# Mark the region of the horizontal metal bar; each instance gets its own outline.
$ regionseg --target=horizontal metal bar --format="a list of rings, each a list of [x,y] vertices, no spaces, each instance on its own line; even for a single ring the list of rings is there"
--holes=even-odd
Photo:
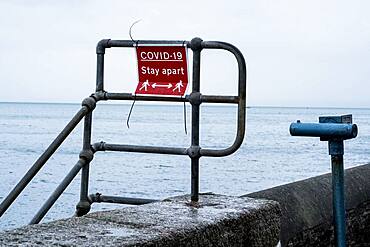
[[[319,137],[330,140],[331,139],[340,139],[342,140],[356,138],[358,131],[357,124],[335,123],[304,123],[298,122],[290,124],[290,134],[293,136]]]
[[[163,40],[139,40],[135,42],[136,41],[128,40],[109,40],[107,43],[107,44],[106,48],[115,47],[132,47],[136,45],[137,44],[141,44],[145,45],[149,44],[158,45],[158,44],[165,45],[170,45],[174,44],[181,45],[187,45],[190,43],[187,41],[183,41],[175,40],[177,41]]]
[[[29,224],[38,224],[46,214],[60,196],[69,185],[76,176],[81,169],[86,163],[86,161],[85,160],[80,158],[78,162],[77,162],[66,176],[48,199],[33,218]]]
[[[113,203],[124,204],[137,205],[141,205],[156,202],[160,200],[141,198],[134,198],[126,197],[110,196],[102,195],[99,193],[95,193],[97,194],[93,194],[89,195],[89,198],[92,203],[96,202],[99,203]]]
[[[226,42],[216,41],[202,41],[202,48],[205,49],[221,49],[229,51],[234,54],[237,55],[235,51],[238,50],[235,46]]]
[[[229,147],[224,149],[215,149],[201,148],[200,150],[200,154],[201,156],[210,157],[222,157],[227,156],[235,152],[239,147],[235,147],[235,145],[233,145]]]
[[[180,40],[140,40],[136,41],[130,40],[118,40],[104,39],[99,42],[97,46],[99,51],[102,49],[116,47],[135,47],[137,44],[140,45],[185,45],[191,48],[191,43],[190,41]],[[203,41],[202,44],[202,48],[205,49],[224,49],[233,52],[232,49],[234,49],[229,47],[235,47],[230,44],[225,42],[213,41]]]
[[[93,147],[94,151],[113,151],[128,152],[149,153],[163,154],[182,155],[188,155],[187,148],[162,147],[150,146],[128,145],[114,144],[110,144],[102,142],[98,143],[93,144]]]
[[[19,195],[43,166],[58,148],[77,125],[82,119],[90,110],[87,106],[83,106],[75,115],[72,119],[55,139],[44,152],[36,161],[23,177],[8,195],[2,202],[0,205],[0,218],[8,208]]]
[[[98,50],[100,49],[116,47],[135,47],[137,44],[140,45],[185,45],[191,48],[191,43],[190,41],[182,40],[140,40],[136,41],[130,40],[118,40],[104,39],[99,42],[97,46],[98,46]],[[202,48],[205,49],[223,49],[228,50],[232,52],[232,48],[229,47],[236,47],[226,42],[212,41],[203,41],[202,44]]]
[[[146,96],[142,95],[136,95],[136,96],[130,93],[105,93],[105,99],[108,100],[126,100],[147,101],[151,101],[184,102],[189,102],[190,95],[186,95],[185,97],[161,96],[154,96],[150,95]],[[200,100],[205,103],[227,103],[236,104],[240,101],[238,96],[229,96],[207,95],[201,95]]]
[[[201,95],[201,102],[208,103],[223,103],[238,104],[239,102],[239,97],[237,96],[227,96],[209,95]]]
[[[106,93],[105,95],[105,99],[110,100],[127,100],[146,101],[158,101],[177,102],[188,102],[190,101],[186,98],[182,97],[175,97],[167,96],[169,97],[157,96],[149,96],[151,95],[146,96],[140,95],[136,95],[136,96],[130,93]]]

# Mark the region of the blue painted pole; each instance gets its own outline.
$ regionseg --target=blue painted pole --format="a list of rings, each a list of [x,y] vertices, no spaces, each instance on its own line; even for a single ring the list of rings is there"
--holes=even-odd
[[[345,208],[344,185],[344,168],[343,164],[344,144],[343,140],[329,140],[328,144],[329,148],[329,155],[331,155],[332,173],[332,193],[333,213],[334,233],[335,245],[338,247],[346,247],[346,235]]]
[[[344,174],[343,159],[343,155],[331,155],[332,167],[332,180],[333,202],[333,209],[334,229],[335,245],[338,247],[346,247],[346,219],[345,214],[344,191]]]
[[[352,115],[343,115],[341,116],[324,116],[319,118],[319,123],[301,123],[298,119],[297,123],[292,123],[290,126],[290,134],[293,136],[299,136],[320,137],[320,141],[328,141],[329,147],[329,155],[331,155],[332,175],[332,196],[333,214],[334,236],[335,246],[340,247],[346,247],[346,221],[345,208],[344,185],[344,168],[343,164],[344,144],[344,140],[355,138],[359,132],[356,124],[352,124]]]

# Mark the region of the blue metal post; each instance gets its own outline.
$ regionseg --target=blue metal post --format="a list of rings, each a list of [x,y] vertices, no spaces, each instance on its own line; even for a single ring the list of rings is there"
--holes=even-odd
[[[334,228],[334,234],[335,242],[336,246],[341,247],[346,247],[346,222],[345,213],[344,182],[344,172],[343,161],[344,147],[343,140],[331,140],[328,142],[329,146],[329,155],[331,155],[332,175],[332,194]]]
[[[344,199],[344,176],[343,159],[343,155],[331,155],[332,167],[332,180],[333,202],[333,208],[334,230],[334,234],[336,246],[341,247],[346,247],[346,223]]]
[[[320,141],[328,141],[329,151],[329,155],[331,155],[332,175],[332,195],[334,230],[335,245],[338,247],[346,247],[346,221],[345,208],[344,185],[344,168],[343,164],[344,144],[344,140],[355,138],[358,133],[357,125],[352,124],[352,115],[344,115],[342,116],[327,116],[319,118],[319,123],[302,123],[298,120],[297,123],[292,123],[290,127],[290,132],[292,136],[299,136],[320,137]]]

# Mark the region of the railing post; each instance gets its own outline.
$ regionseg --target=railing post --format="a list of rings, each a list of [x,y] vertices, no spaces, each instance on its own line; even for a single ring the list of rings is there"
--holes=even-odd
[[[80,200],[76,207],[76,213],[74,213],[78,216],[82,216],[86,214],[90,211],[91,207],[91,203],[89,200],[88,194],[89,176],[89,171],[90,161],[89,161],[82,167],[81,176]],[[84,125],[83,146],[83,150],[91,150],[91,142],[92,120],[92,112],[89,113],[89,114],[85,116]]]
[[[345,212],[344,180],[343,156],[343,155],[331,155],[332,167],[332,174],[333,206],[334,233],[335,240],[336,246],[341,247],[346,247],[346,221]]]
[[[202,43],[202,39],[198,38],[191,39],[190,45],[193,52],[193,75],[191,99],[192,111],[192,120],[191,143],[191,148],[197,152],[191,158],[191,201],[196,203],[199,199],[199,161],[200,157],[199,152],[199,134],[200,125],[199,121],[200,117],[200,69],[201,57]]]
[[[96,48],[97,60],[97,66],[96,85],[96,92],[104,91],[104,62],[105,48],[109,46],[108,45],[109,39],[104,39],[99,42]]]

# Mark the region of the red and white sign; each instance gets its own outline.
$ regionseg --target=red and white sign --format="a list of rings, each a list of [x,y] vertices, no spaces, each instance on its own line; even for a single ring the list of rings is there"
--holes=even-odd
[[[137,53],[138,65],[139,82],[136,89],[135,94],[171,95],[184,96],[188,83],[187,54],[185,46],[138,46],[136,49]]]

